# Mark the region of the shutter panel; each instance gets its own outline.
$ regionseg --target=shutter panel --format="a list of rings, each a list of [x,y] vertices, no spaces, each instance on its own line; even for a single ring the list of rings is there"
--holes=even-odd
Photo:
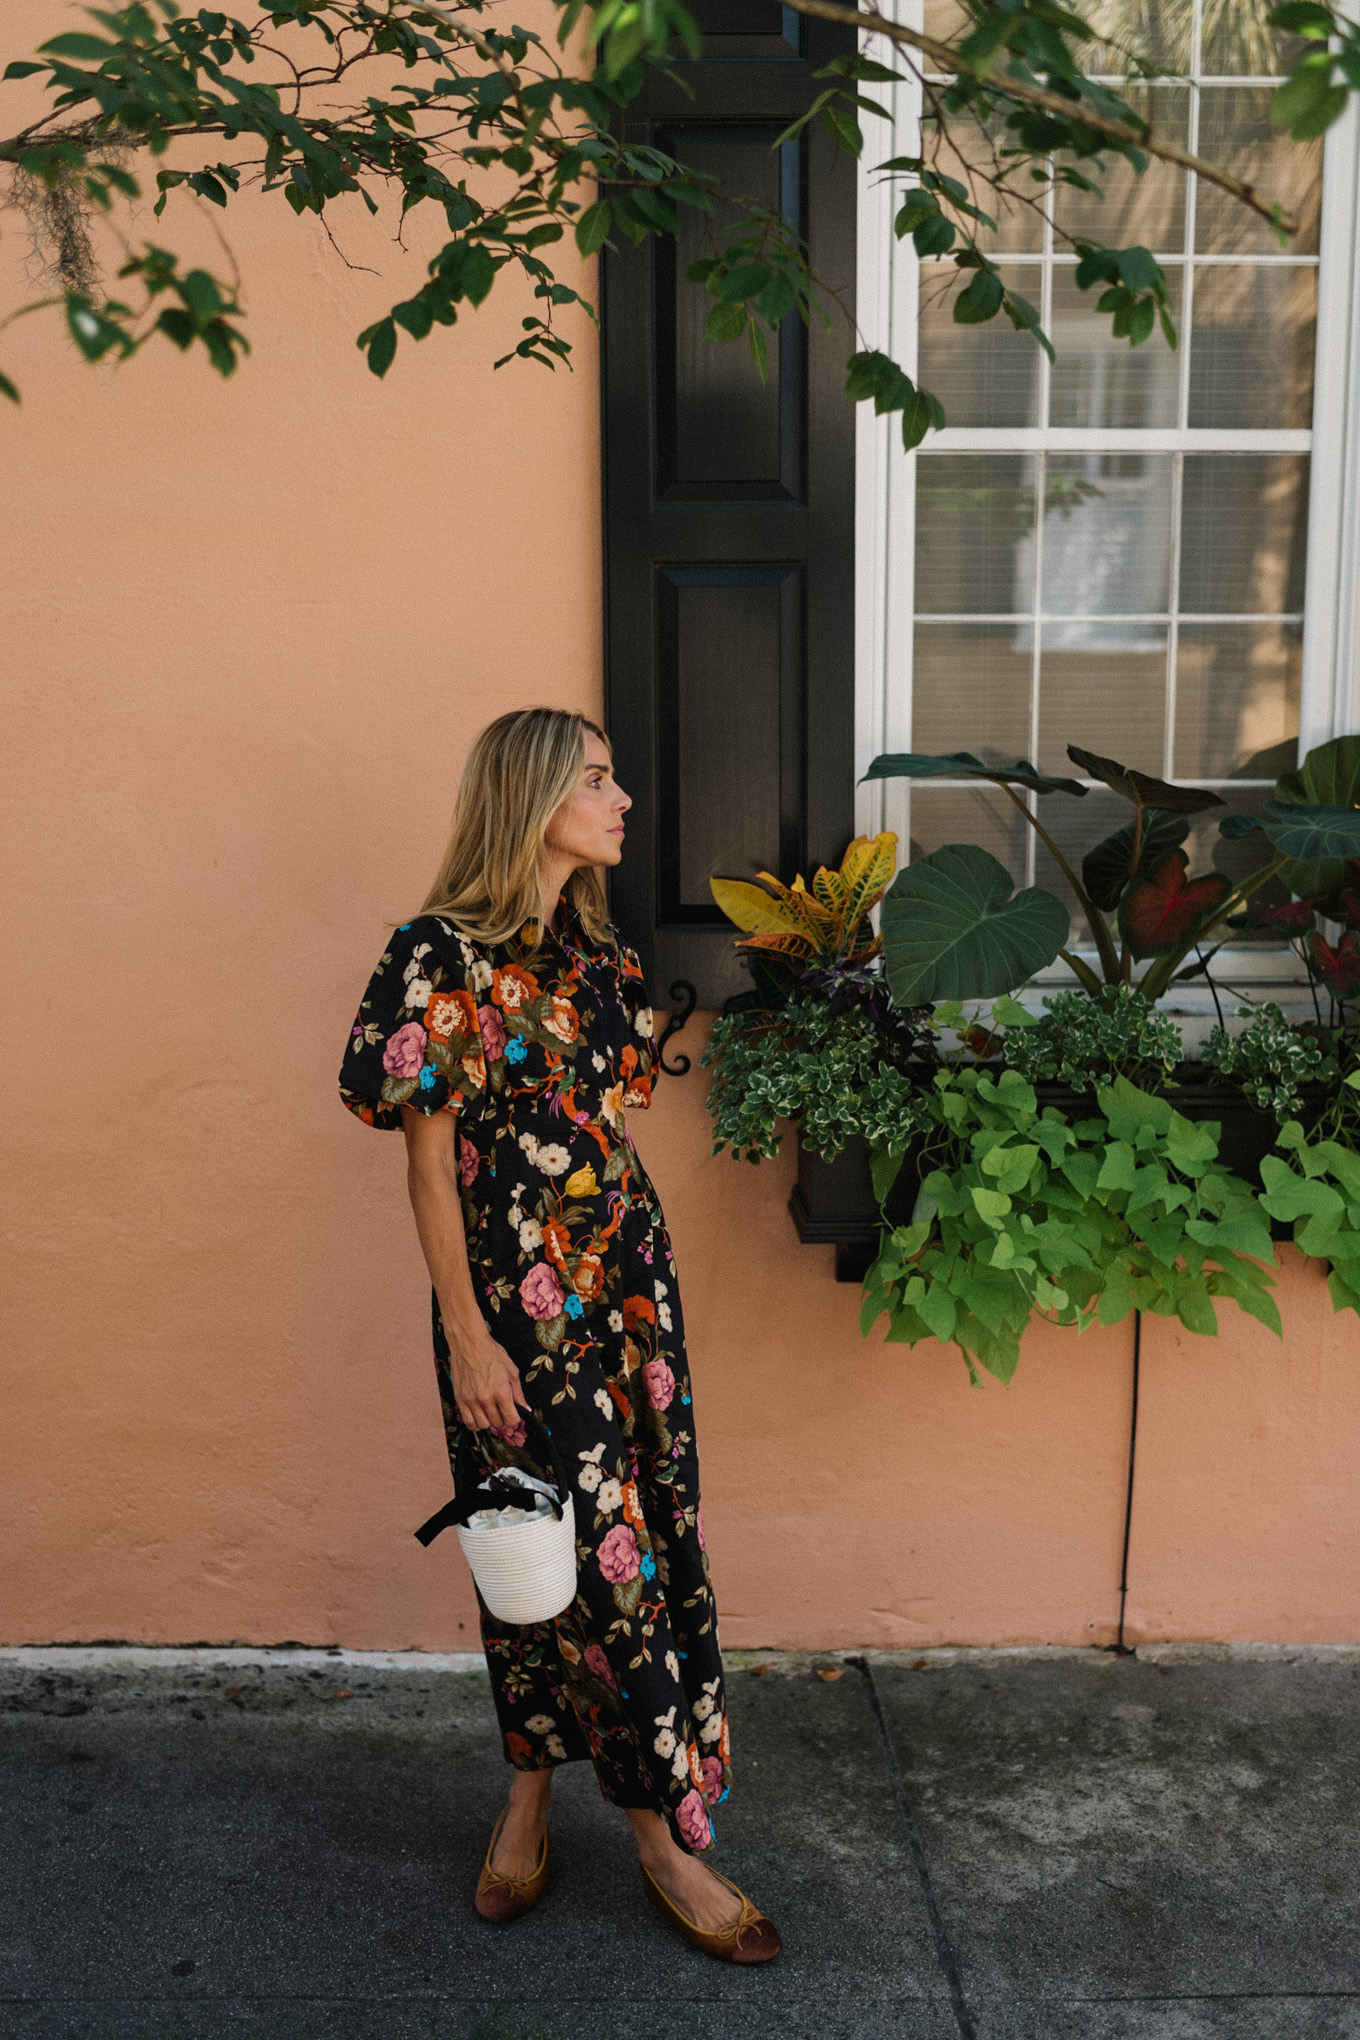
[[[768,380],[763,386],[745,341],[713,347],[702,336],[710,299],[683,276],[703,247],[703,216],[682,208],[682,237],[606,253],[602,263],[607,709],[619,780],[634,798],[623,865],[613,875],[613,910],[628,940],[638,945],[658,1002],[674,978],[691,980],[705,1008],[750,985],[732,953],[733,929],[712,903],[707,879],[837,862],[853,829],[854,413],[842,392],[853,331],[834,309],[832,331],[789,317],[771,346]],[[691,94],[655,79],[629,132],[720,178],[725,190],[779,207],[809,242],[812,270],[853,314],[856,167],[816,125],[777,149],[771,145],[816,92],[811,73],[854,42],[852,32],[806,20],[769,0],[717,0],[694,10],[707,32],[702,59],[675,64]]]

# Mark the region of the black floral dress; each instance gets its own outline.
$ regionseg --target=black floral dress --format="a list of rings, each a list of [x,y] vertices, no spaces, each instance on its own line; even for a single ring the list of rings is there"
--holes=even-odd
[[[659,1203],[628,1136],[624,1108],[651,1102],[652,1018],[636,957],[612,938],[592,945],[574,917],[533,945],[534,924],[495,948],[474,944],[446,919],[426,915],[398,930],[367,986],[341,1070],[342,1100],[367,1125],[400,1128],[403,1106],[458,1114],[462,1205],[475,1287],[491,1331],[518,1367],[526,1396],[577,1477],[578,1597],[552,1624],[502,1625],[481,1607],[482,1634],[508,1760],[523,1770],[589,1757],[607,1800],[664,1814],[681,1845],[697,1853],[712,1844],[708,1808],[727,1797],[731,1775],[722,1668],[701,1513],[692,1404],[673,1258]],[[434,1351],[451,1459],[464,1435],[452,1397],[448,1344],[434,1298]],[[531,1465],[523,1427],[476,1434],[479,1448],[493,1463]]]

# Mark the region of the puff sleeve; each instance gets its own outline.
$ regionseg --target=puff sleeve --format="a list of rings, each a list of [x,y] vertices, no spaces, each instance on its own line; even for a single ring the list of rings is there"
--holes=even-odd
[[[484,1096],[487,1079],[476,1004],[478,950],[448,922],[425,915],[397,930],[370,979],[351,1032],[339,1078],[342,1103],[363,1122],[383,1131],[401,1127],[403,1105],[430,1115],[441,1110],[459,1112]]]
[[[623,1057],[626,1082],[623,1104],[627,1107],[649,1107],[651,1102],[655,1051],[652,1010],[639,958],[634,951],[620,945],[619,953],[623,1002],[629,1025],[629,1041]]]

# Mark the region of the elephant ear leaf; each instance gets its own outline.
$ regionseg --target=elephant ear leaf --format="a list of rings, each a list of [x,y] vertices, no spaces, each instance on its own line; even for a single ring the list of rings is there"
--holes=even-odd
[[[1132,877],[1145,878],[1158,870],[1172,850],[1182,845],[1192,825],[1187,815],[1149,808],[1144,814],[1137,874],[1132,868],[1136,822],[1130,821],[1098,844],[1086,855],[1082,865],[1083,886],[1094,905],[1103,912],[1113,912]]]
[[[1274,801],[1281,806],[1350,808],[1360,803],[1360,736],[1349,734],[1310,749],[1299,768],[1280,777],[1274,786]],[[1301,896],[1329,903],[1357,880],[1346,859],[1331,853],[1301,859],[1290,852],[1295,861],[1280,875],[1291,891]]]
[[[1218,872],[1190,881],[1186,852],[1176,848],[1151,878],[1135,884],[1125,893],[1118,912],[1118,928],[1133,957],[1140,959],[1169,955],[1190,943],[1232,891],[1230,879]]]
[[[995,858],[977,846],[949,845],[909,864],[897,875],[883,902],[882,917],[885,968],[893,998],[902,1007],[955,999],[990,997],[1014,990],[1055,959],[1069,935],[1069,915],[1060,901],[1042,888],[1032,887],[1012,896],[1013,877]]]
[[[863,776],[865,781],[895,778],[922,779],[940,778],[986,780],[996,784],[1021,786],[1041,796],[1058,791],[1077,797],[1085,797],[1088,788],[1078,780],[1041,774],[1029,761],[1021,760],[1012,765],[989,765],[966,751],[952,754],[883,754],[874,759]]]
[[[1298,863],[1360,859],[1360,808],[1348,806],[1302,805],[1272,800],[1265,802],[1265,818],[1262,828],[1274,847]]]
[[[1171,812],[1192,814],[1227,805],[1220,796],[1203,789],[1179,786],[1070,744],[1066,753],[1072,761],[1135,806]]]

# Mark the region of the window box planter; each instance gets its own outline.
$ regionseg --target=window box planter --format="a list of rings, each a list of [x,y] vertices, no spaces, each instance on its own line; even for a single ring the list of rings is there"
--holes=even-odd
[[[860,1283],[878,1251],[879,1210],[871,1179],[869,1148],[864,1138],[854,1136],[830,1163],[799,1142],[797,1178],[788,1205],[801,1244],[833,1244],[836,1249],[836,1281]],[[919,1186],[920,1172],[915,1149],[910,1147],[886,1205],[892,1223],[908,1223]]]
[[[868,1144],[857,1136],[829,1163],[799,1143],[797,1179],[788,1203],[800,1243],[835,1245],[837,1281],[860,1282],[877,1253],[879,1215],[871,1179]],[[1258,1186],[1260,1163],[1273,1149],[1279,1127],[1273,1113],[1261,1110],[1236,1089],[1224,1084],[1206,1066],[1191,1062],[1178,1067],[1176,1085],[1163,1095],[1176,1111],[1190,1121],[1217,1120],[1221,1125],[1219,1160],[1245,1181]],[[1093,1093],[1075,1091],[1063,1084],[1041,1082],[1035,1086],[1039,1107],[1054,1106],[1068,1119],[1081,1120],[1097,1114]],[[908,1223],[921,1179],[915,1149],[909,1149],[888,1201],[888,1218],[895,1224]],[[1319,1083],[1302,1087],[1300,1119],[1311,1133],[1325,1108],[1330,1087]],[[1275,1238],[1292,1238],[1292,1225],[1271,1225]]]

